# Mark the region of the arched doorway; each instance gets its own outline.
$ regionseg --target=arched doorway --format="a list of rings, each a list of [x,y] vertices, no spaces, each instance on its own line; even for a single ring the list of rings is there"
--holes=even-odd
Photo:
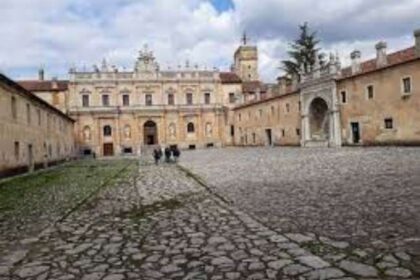
[[[144,143],[147,145],[154,145],[158,143],[157,132],[157,127],[156,123],[150,120],[144,124]]]
[[[309,108],[310,124],[310,135],[312,140],[318,141],[329,140],[329,111],[328,106],[324,99],[317,97],[311,103]]]

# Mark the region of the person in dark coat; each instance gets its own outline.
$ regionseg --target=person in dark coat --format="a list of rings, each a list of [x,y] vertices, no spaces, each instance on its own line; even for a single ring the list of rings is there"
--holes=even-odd
[[[180,157],[180,149],[179,151],[178,147],[174,147],[172,150],[172,154],[174,158],[175,162],[177,162],[179,157]]]
[[[168,164],[170,161],[171,155],[171,151],[169,147],[166,147],[164,151],[165,156],[165,160]]]
[[[154,159],[155,161],[155,163],[157,166],[159,162],[162,155],[162,152],[160,148],[155,148],[153,152]]]

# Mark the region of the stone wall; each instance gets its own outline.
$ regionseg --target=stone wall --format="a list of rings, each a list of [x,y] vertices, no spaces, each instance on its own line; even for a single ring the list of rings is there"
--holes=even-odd
[[[270,145],[270,133],[271,135],[271,145],[287,145],[296,146],[300,145],[301,124],[299,96],[299,92],[296,92],[283,95],[280,95],[237,107],[234,112],[235,126],[235,144],[241,146],[261,146]]]
[[[340,100],[340,109],[343,145],[355,144],[351,127],[351,123],[358,123],[360,128],[360,144],[365,145],[384,145],[388,144],[405,145],[420,145],[420,60],[415,61],[395,66],[370,73],[338,81],[337,88],[338,100]],[[411,77],[411,93],[405,94],[403,91],[403,83],[402,78]],[[367,95],[367,88],[369,85],[373,86],[373,98],[369,99]],[[392,128],[385,128],[385,119],[392,119]],[[346,102],[342,103],[341,96],[344,91],[346,95]]]
[[[6,77],[2,75],[0,77],[0,177],[29,171],[47,166],[74,157],[75,147],[73,132],[73,120],[24,89]]]

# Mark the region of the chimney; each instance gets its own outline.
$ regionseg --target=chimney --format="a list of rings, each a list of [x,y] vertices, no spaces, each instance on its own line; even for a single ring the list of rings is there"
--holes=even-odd
[[[38,77],[40,81],[44,81],[44,69],[42,68],[40,68],[38,72]]]
[[[52,80],[51,85],[53,90],[54,88],[54,90],[58,89],[58,86],[57,77],[53,77]]]
[[[361,52],[358,50],[356,50],[352,52],[350,56],[351,58],[352,64],[351,69],[352,67],[352,74],[356,74],[356,73],[360,72],[360,66]]]
[[[419,57],[420,57],[420,29],[418,29],[414,31],[415,43],[416,56]]]
[[[376,63],[377,67],[381,67],[386,66],[387,62],[387,55],[386,53],[387,43],[383,41],[380,41],[375,45],[377,57],[376,55]]]

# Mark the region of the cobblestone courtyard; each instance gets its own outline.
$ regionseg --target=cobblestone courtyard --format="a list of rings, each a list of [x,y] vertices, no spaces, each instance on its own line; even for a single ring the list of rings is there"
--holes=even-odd
[[[254,149],[231,149],[184,152],[180,166],[170,164],[154,165],[148,160],[121,162],[109,161],[101,164],[102,172],[97,170],[96,176],[104,178],[91,189],[84,187],[83,197],[58,188],[55,195],[68,210],[61,209],[48,198],[52,211],[47,211],[38,204],[33,206],[39,219],[25,214],[24,224],[12,213],[25,213],[12,208],[0,208],[1,230],[0,280],[13,279],[41,280],[46,279],[118,280],[125,279],[379,279],[419,279],[418,245],[419,207],[419,177],[420,149],[315,150],[258,148]],[[359,221],[366,211],[371,212],[370,222]],[[8,197],[0,184],[0,198]],[[366,232],[361,239],[357,233]],[[42,201],[43,196],[33,196]]]

